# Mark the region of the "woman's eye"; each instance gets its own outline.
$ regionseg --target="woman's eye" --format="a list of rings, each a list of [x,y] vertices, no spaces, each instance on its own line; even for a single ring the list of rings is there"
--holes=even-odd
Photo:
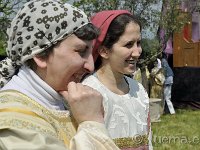
[[[138,41],[137,44],[137,46],[141,46],[141,41]]]
[[[77,51],[81,57],[84,57],[86,55],[87,51],[86,49],[84,50],[79,50]]]
[[[82,58],[85,54],[85,51],[79,51],[79,54]]]
[[[131,42],[128,43],[124,46],[127,48],[131,48],[133,45],[133,43]]]

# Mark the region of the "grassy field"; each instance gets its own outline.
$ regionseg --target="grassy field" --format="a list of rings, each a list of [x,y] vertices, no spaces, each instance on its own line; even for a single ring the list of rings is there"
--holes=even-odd
[[[200,109],[199,111],[187,110],[176,110],[176,114],[174,115],[163,115],[161,118],[161,122],[152,123],[152,133],[153,131],[152,137],[152,141],[154,148],[154,150],[200,150]]]

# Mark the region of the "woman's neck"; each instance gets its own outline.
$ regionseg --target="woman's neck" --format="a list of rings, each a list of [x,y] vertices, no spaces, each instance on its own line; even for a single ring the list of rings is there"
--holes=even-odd
[[[125,78],[124,75],[118,72],[114,72],[107,66],[108,67],[104,66],[100,68],[97,71],[97,76],[100,82],[105,85],[108,89],[115,93],[119,95],[123,95],[128,93],[129,92],[129,88],[128,83],[127,83]]]

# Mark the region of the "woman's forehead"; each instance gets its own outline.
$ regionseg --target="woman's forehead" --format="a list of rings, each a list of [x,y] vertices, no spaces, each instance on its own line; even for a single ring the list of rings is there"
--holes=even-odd
[[[131,41],[137,41],[141,40],[141,33],[139,27],[138,25],[138,27],[134,26],[126,26],[126,28],[124,32],[120,37],[118,41],[118,42],[123,43],[125,43]]]
[[[61,43],[65,44],[69,46],[78,48],[82,48],[86,46],[87,46],[88,42],[90,45],[92,42],[92,40],[88,41],[87,40],[83,40],[79,38],[74,34],[71,34],[71,35],[62,41]]]

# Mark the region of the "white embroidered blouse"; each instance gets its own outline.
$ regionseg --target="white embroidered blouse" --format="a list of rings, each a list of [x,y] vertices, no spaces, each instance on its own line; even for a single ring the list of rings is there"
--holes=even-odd
[[[149,101],[148,95],[147,93],[143,86],[139,83],[131,78],[127,77],[125,77],[129,85],[129,89],[130,89],[128,93],[124,95],[120,95],[116,94],[111,91],[100,82],[96,76],[96,74],[95,74],[88,76],[81,82],[85,85],[87,85],[95,89],[100,92],[103,96],[103,104],[105,113],[104,115],[106,127],[107,128],[110,135],[113,139],[123,138],[134,137],[143,135],[147,135],[148,137],[150,127],[150,124],[148,128]],[[148,144],[151,145],[151,143]]]

